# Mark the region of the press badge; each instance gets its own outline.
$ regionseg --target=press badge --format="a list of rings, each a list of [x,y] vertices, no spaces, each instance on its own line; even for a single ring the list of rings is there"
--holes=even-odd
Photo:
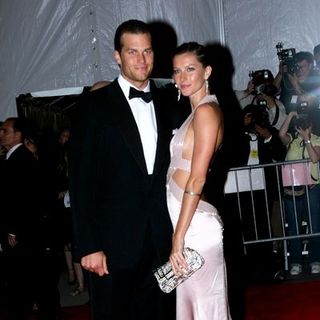
[[[254,159],[258,159],[258,150],[256,149],[255,149],[251,150],[251,152],[250,157]]]
[[[298,99],[298,96],[296,95],[292,95],[291,102],[292,104],[296,104]]]

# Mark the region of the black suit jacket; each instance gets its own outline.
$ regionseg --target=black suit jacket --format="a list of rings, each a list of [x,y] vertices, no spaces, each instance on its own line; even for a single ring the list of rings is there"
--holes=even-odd
[[[147,230],[151,231],[153,243],[157,252],[160,264],[167,261],[171,246],[172,226],[167,210],[165,184],[169,158],[168,144],[171,137],[170,127],[168,123],[165,110],[161,108],[158,92],[154,85],[151,81],[151,89],[153,93],[153,101],[157,120],[158,138],[154,171],[152,177],[148,176],[140,135],[129,105],[116,79],[111,85],[90,93],[81,99],[81,103],[77,109],[71,132],[71,146],[69,160],[69,164],[71,199],[75,229],[75,241],[78,254],[82,256],[102,250],[107,254],[109,269],[114,266],[123,267],[131,267],[141,256]]]
[[[1,185],[2,211],[5,216],[6,233],[10,233],[15,234],[19,243],[24,246],[33,247],[37,237],[35,234],[34,228],[38,213],[37,208],[37,185],[38,177],[37,173],[36,160],[32,153],[22,145],[21,145],[11,154],[8,160],[2,160],[1,163]]]

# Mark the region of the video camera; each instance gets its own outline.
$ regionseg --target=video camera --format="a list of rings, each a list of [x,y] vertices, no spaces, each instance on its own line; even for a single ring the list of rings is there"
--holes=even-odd
[[[297,71],[299,70],[299,66],[297,65],[295,57],[296,53],[296,49],[294,48],[283,49],[283,44],[282,42],[278,42],[276,46],[277,54],[278,57],[280,62],[282,62],[282,64],[287,66],[288,70],[289,73],[293,74]]]

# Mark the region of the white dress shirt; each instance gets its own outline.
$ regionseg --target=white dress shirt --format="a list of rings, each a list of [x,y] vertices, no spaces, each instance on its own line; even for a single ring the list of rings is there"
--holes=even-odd
[[[118,78],[118,82],[129,104],[139,131],[140,137],[142,143],[145,161],[146,163],[148,174],[152,174],[153,172],[157,146],[157,126],[155,112],[153,102],[146,103],[143,99],[139,98],[134,98],[129,100],[129,95],[130,87],[134,87],[135,89],[140,90],[141,89],[136,88],[120,75]],[[142,91],[146,92],[150,91],[150,82]]]
[[[11,155],[16,149],[22,145],[22,143],[18,143],[18,144],[14,146],[6,153],[6,158],[4,159],[8,160]]]

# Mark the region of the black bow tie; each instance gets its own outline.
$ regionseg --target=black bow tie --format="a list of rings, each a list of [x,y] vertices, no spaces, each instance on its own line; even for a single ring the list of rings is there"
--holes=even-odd
[[[152,94],[153,93],[149,92],[140,91],[132,87],[130,87],[129,98],[129,99],[138,98],[142,98],[146,103],[150,103],[148,102],[152,101]]]

